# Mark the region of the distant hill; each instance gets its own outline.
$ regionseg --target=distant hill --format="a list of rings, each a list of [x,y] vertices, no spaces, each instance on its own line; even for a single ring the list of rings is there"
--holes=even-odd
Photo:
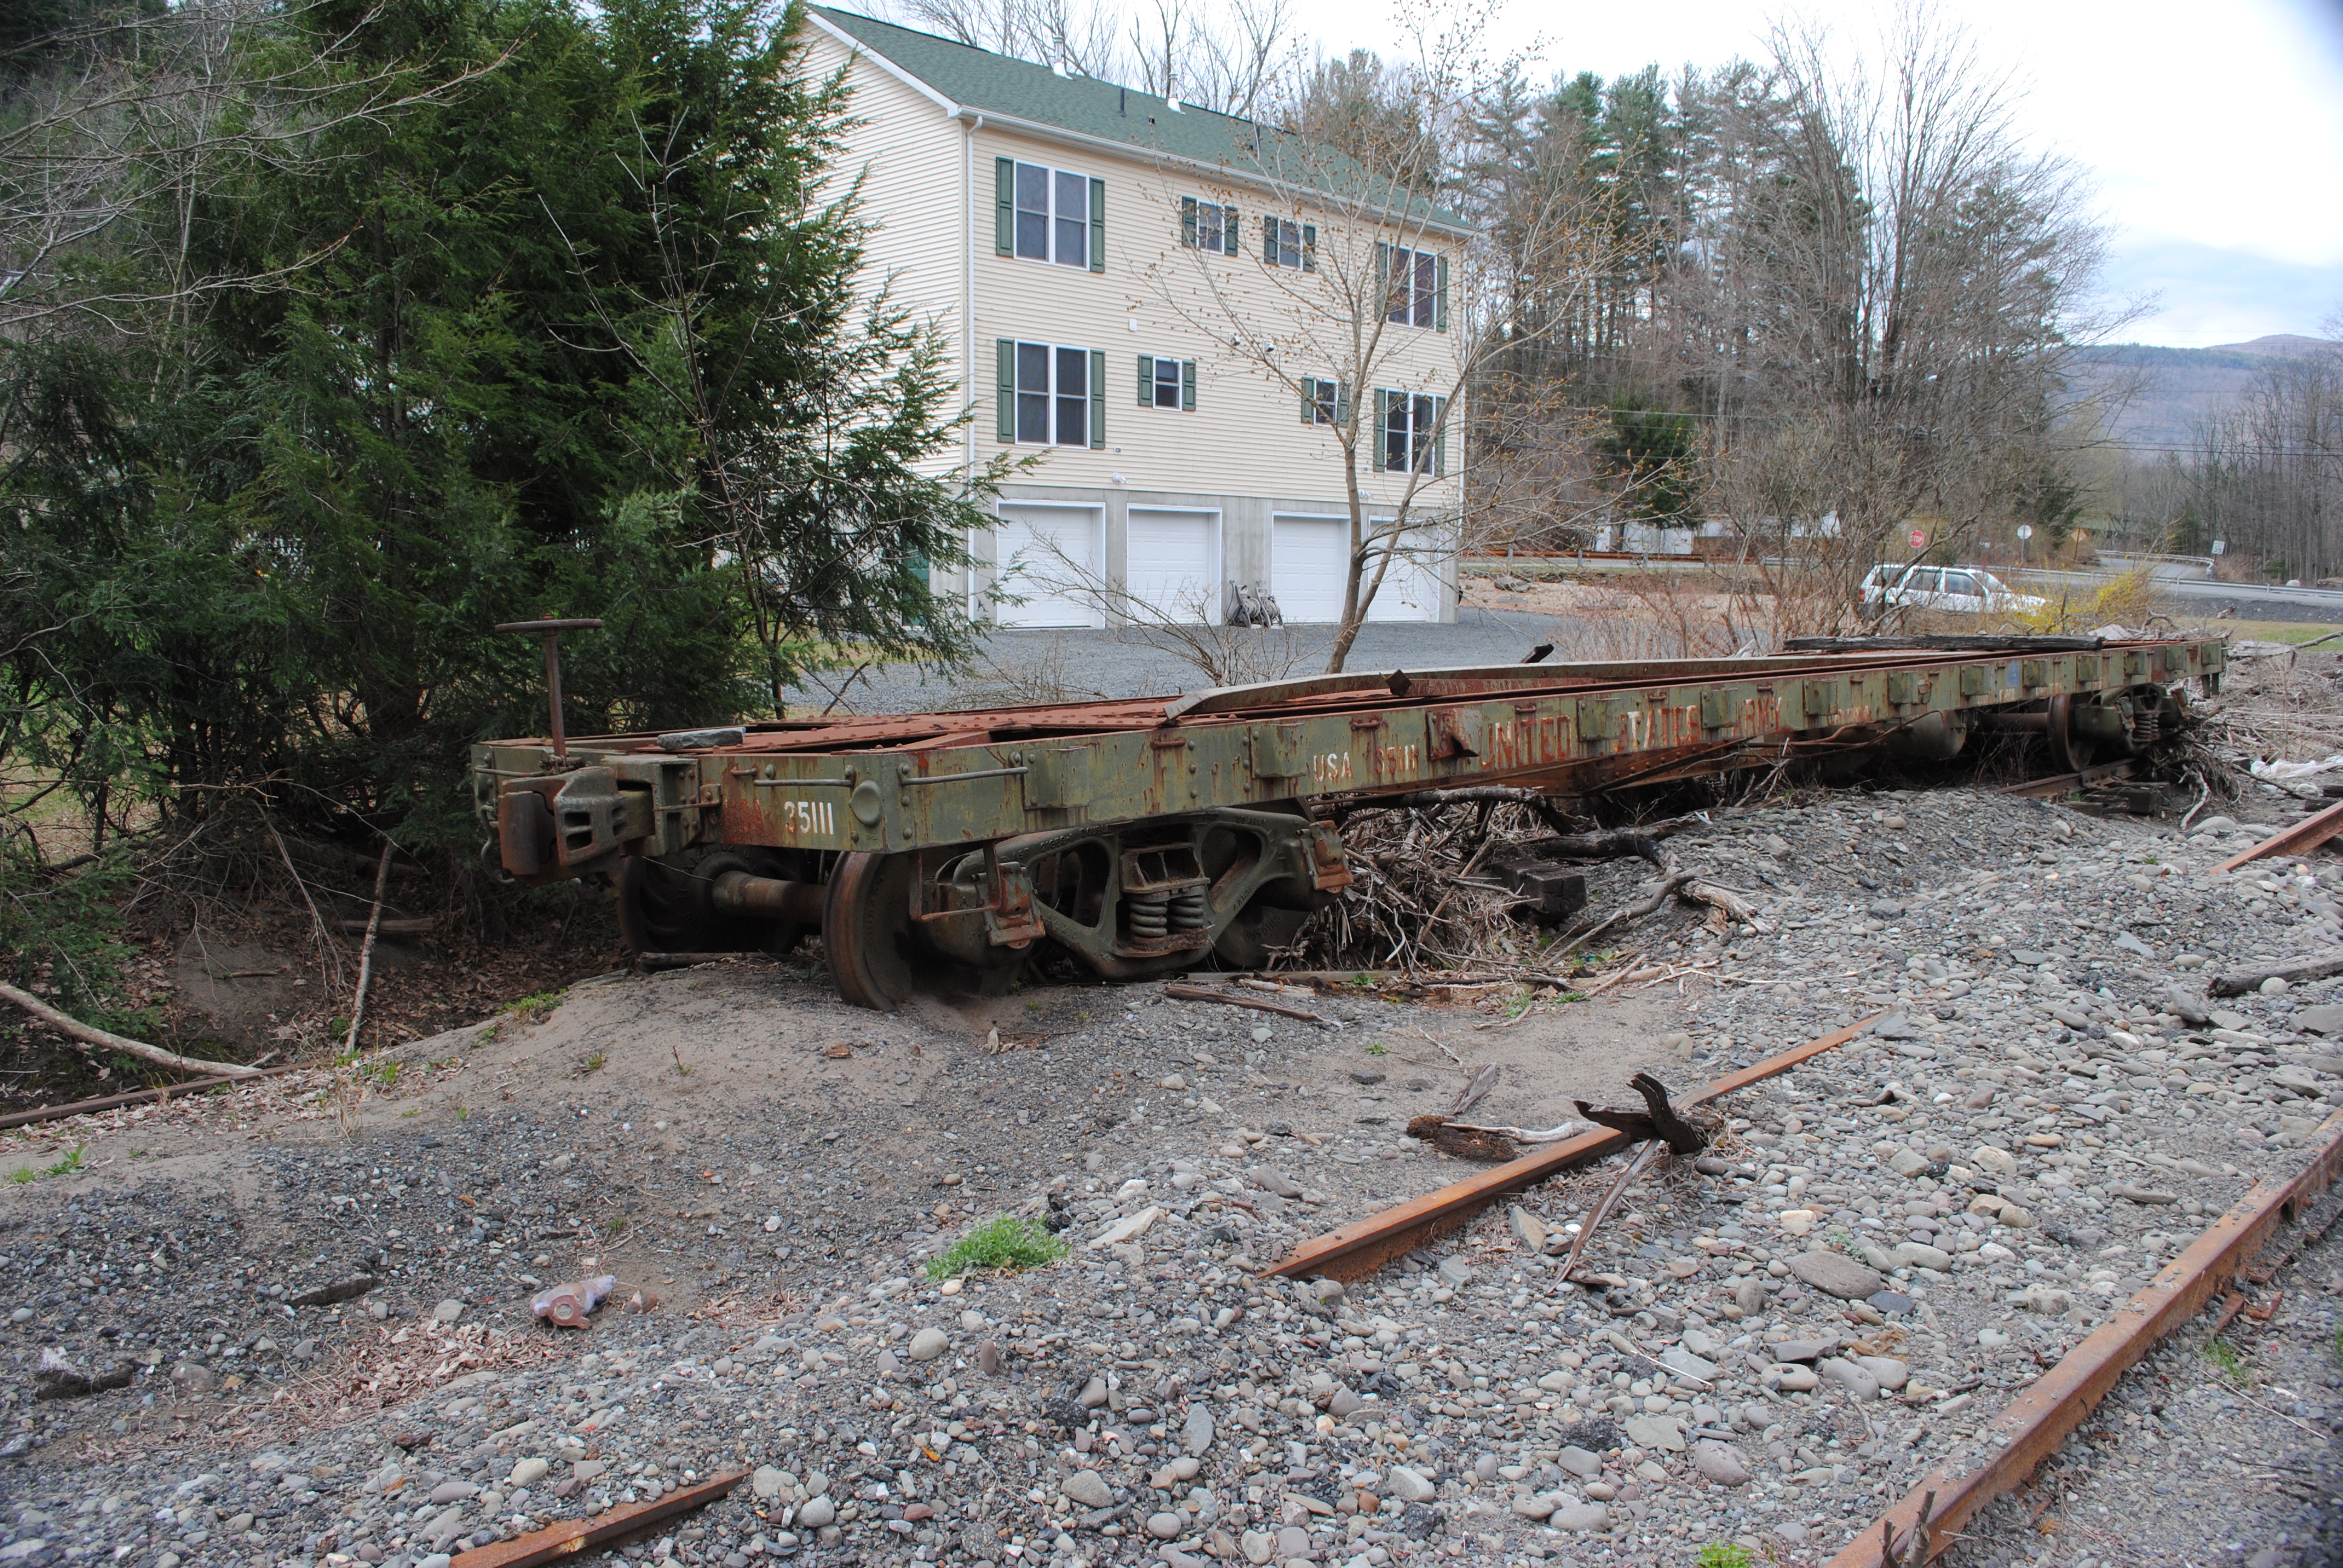
[[[2114,388],[2137,378],[2140,388],[2113,421],[2113,433],[2126,443],[2143,447],[2187,447],[2201,418],[2238,399],[2272,359],[2298,356],[2335,347],[2329,340],[2296,334],[2276,334],[2244,342],[2197,348],[2179,348],[2146,345],[2111,345],[2082,349],[2074,390],[2079,397]]]

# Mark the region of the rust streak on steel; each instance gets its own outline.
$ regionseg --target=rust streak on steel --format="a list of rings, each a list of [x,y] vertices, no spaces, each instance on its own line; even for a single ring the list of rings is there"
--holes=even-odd
[[[1937,1509],[1928,1526],[1930,1555],[1986,1505],[2023,1482],[2088,1414],[2127,1369],[2163,1338],[2192,1319],[2259,1250],[2276,1229],[2334,1181],[2343,1163],[2343,1111],[2326,1120],[2315,1135],[2315,1152],[2301,1171],[2280,1186],[2255,1185],[2139,1292],[1977,1433],[1973,1447],[1983,1456],[1965,1471],[1940,1470],[1916,1483],[1905,1499],[1869,1523],[1830,1563],[1827,1568],[1883,1568],[1883,1526],[1892,1526],[1900,1553],[1917,1519],[1923,1496],[1934,1493]]]
[[[2029,780],[2000,789],[1997,793],[2016,798],[2046,798],[2063,794],[2106,779],[2128,779],[2135,773],[2135,761],[2127,759],[2086,769],[2079,771]]]
[[[735,1469],[652,1501],[616,1508],[593,1519],[563,1521],[537,1531],[457,1555],[452,1562],[466,1568],[529,1568],[556,1562],[630,1533],[659,1521],[723,1498],[749,1475],[747,1471]]]
[[[2343,831],[2343,801],[2338,801],[2215,866],[2215,873],[2229,872],[2253,860],[2273,854],[2299,854],[2318,847]]]
[[[1434,1237],[1459,1227],[1494,1199],[1534,1185],[1560,1171],[1626,1146],[1628,1135],[1607,1128],[1584,1134],[1473,1176],[1302,1243],[1286,1258],[1264,1271],[1267,1276],[1327,1275],[1346,1280],[1360,1279]],[[1885,1014],[1878,1014],[1728,1074],[1676,1101],[1684,1109],[1704,1104],[1779,1074],[1857,1037]]]

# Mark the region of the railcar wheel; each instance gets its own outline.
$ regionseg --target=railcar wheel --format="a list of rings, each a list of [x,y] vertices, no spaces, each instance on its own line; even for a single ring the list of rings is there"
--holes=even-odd
[[[910,912],[910,881],[917,856],[853,852],[841,857],[831,873],[823,913],[822,940],[828,966],[839,995],[850,1003],[890,1013],[913,994],[920,955]]]
[[[2076,704],[2071,695],[2063,694],[2050,698],[2047,706],[2047,739],[2053,765],[2060,773],[2077,773],[2091,766],[2097,751],[2096,744],[2090,738],[2077,731],[2074,723]]]

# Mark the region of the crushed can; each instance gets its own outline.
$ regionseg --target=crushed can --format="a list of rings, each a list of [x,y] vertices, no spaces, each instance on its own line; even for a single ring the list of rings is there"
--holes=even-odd
[[[600,1275],[566,1282],[549,1288],[531,1299],[531,1312],[558,1328],[588,1328],[588,1315],[616,1288],[617,1279],[612,1275]]]

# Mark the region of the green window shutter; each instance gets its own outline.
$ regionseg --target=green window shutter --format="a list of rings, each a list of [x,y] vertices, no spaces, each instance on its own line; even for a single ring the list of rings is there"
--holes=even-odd
[[[1183,246],[1192,248],[1199,246],[1199,204],[1194,197],[1182,197],[1181,242]]]
[[[1013,253],[1014,202],[1014,160],[1005,156],[995,159],[996,181],[996,255],[1008,256]]]
[[[998,377],[997,429],[998,438],[1002,443],[1014,443],[1016,431],[1015,343],[1010,339],[1000,339],[996,341]]]
[[[1263,216],[1263,260],[1266,265],[1275,266],[1278,261],[1278,219],[1273,216]]]
[[[1316,271],[1315,246],[1316,233],[1314,225],[1304,224],[1302,233],[1302,261],[1303,271]]]
[[[1335,408],[1334,422],[1339,427],[1344,425],[1348,418],[1348,389],[1346,384],[1337,382],[1335,386]]]
[[[1089,270],[1094,273],[1103,273],[1105,269],[1104,250],[1104,182],[1102,178],[1092,178],[1090,183],[1090,230],[1091,250]]]
[[[1434,329],[1444,332],[1448,329],[1448,311],[1450,266],[1448,256],[1443,254],[1436,258],[1436,277],[1433,318]]]
[[[1106,357],[1104,351],[1091,351],[1091,437],[1090,445],[1092,449],[1104,448],[1106,425],[1104,384]]]
[[[1140,355],[1137,358],[1137,391],[1139,407],[1152,407],[1154,367],[1154,356]]]
[[[1388,313],[1392,291],[1391,269],[1392,266],[1392,246],[1386,242],[1378,242],[1376,248],[1376,282],[1378,301],[1376,314],[1379,318]],[[1380,423],[1380,399],[1377,416]]]
[[[1197,406],[1196,370],[1195,361],[1183,359],[1181,363],[1182,387],[1182,407],[1183,411],[1194,411]]]
[[[1300,381],[1300,422],[1308,425],[1314,423],[1314,413],[1319,383],[1314,377],[1302,377]]]
[[[1384,470],[1388,466],[1388,433],[1389,407],[1393,394],[1386,389],[1377,388],[1374,393],[1374,424],[1371,440],[1371,467]]]
[[[1433,443],[1432,462],[1433,476],[1436,477],[1445,477],[1447,470],[1446,454],[1447,445],[1447,434],[1444,417],[1449,400],[1444,397],[1433,397],[1433,417],[1434,429],[1437,433]]]
[[[1222,248],[1225,253],[1235,254],[1241,250],[1241,240],[1242,229],[1239,209],[1232,205],[1223,208]]]

